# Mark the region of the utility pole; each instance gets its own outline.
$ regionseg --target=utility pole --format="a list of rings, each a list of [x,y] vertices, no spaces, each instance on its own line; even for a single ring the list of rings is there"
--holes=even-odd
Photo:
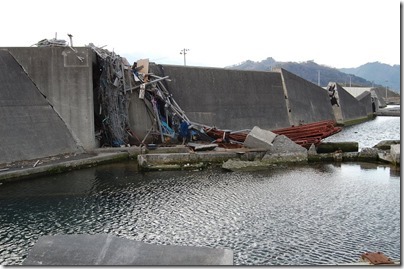
[[[190,50],[185,48],[181,50],[180,53],[181,54],[185,55],[184,56],[184,66],[186,66],[186,57],[187,51],[188,51]]]
[[[318,70],[318,86],[320,86],[320,70]]]
[[[70,47],[73,47],[73,43],[72,39],[73,35],[70,34],[66,34],[69,36],[70,42]]]

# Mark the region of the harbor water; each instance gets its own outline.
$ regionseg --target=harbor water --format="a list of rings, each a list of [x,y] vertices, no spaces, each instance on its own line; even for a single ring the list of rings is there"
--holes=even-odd
[[[379,142],[383,140],[400,140],[400,117],[382,116],[378,116],[373,120],[369,121],[359,124],[344,127],[342,131],[329,137],[324,139],[323,142],[344,142],[351,141],[359,143],[359,149],[367,148],[371,148]]]
[[[43,177],[0,185],[0,265],[18,265],[22,263],[29,251],[41,235],[72,234],[109,234],[153,244],[196,246],[231,249],[234,253],[234,265],[311,265],[344,264],[358,261],[361,253],[381,251],[392,259],[400,259],[401,248],[400,231],[400,172],[390,165],[363,163],[327,163],[298,166],[280,166],[253,172],[226,172],[218,168],[193,171],[139,172],[135,163],[130,161],[74,171],[63,174]],[[359,142],[362,147],[386,139],[400,139],[400,122],[398,117],[379,117],[372,121],[361,124],[339,133],[344,141],[355,141],[357,134],[366,132],[371,128],[378,141],[370,141],[368,136],[362,135]],[[399,130],[397,136],[392,130]]]

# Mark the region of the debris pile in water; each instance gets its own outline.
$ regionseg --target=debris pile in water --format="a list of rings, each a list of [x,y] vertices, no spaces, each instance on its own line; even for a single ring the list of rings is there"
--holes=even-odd
[[[157,144],[182,143],[191,143],[195,141],[203,143],[215,143],[224,148],[242,147],[245,139],[250,130],[248,129],[239,131],[223,130],[214,127],[192,122],[190,120],[174,99],[168,88],[166,81],[170,81],[169,76],[158,76],[149,72],[149,63],[148,59],[139,60],[132,65],[124,58],[114,53],[90,43],[88,46],[97,54],[97,66],[94,70],[94,99],[96,136],[100,141],[100,146],[118,147],[144,144],[147,139]],[[318,145],[324,138],[342,130],[335,126],[335,122],[329,121],[320,122],[285,128],[271,131],[278,135],[283,134],[296,143],[307,148],[312,144]],[[129,119],[129,107],[130,99],[134,90],[138,94],[138,98],[142,100],[151,119],[152,126],[144,137],[140,137],[130,128]],[[59,42],[56,38],[51,41],[45,39],[38,42],[41,46],[52,45],[62,45],[66,42]]]

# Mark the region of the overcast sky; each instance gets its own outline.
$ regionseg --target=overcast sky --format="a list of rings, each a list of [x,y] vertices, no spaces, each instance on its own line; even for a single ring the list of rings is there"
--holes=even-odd
[[[67,33],[73,34],[73,46],[82,46],[91,43],[115,52],[131,61],[143,58],[148,58],[156,63],[183,64],[184,59],[180,52],[184,48],[188,49],[186,57],[187,65],[221,67],[237,64],[247,60],[259,61],[271,57],[278,61],[293,61],[297,62],[313,60],[317,63],[337,68],[348,67],[357,67],[368,62],[378,61],[392,65],[400,63],[400,0],[243,0],[201,0],[197,1],[183,0],[154,0],[150,1],[124,0],[72,0],[64,1],[26,0],[10,1],[1,2],[0,31],[0,47],[13,46],[30,46],[42,39],[50,39],[55,38],[69,40]]]

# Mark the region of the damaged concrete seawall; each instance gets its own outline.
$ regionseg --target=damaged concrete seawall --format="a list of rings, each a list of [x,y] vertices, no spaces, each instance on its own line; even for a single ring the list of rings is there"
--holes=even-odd
[[[298,76],[283,69],[276,70],[281,73],[284,83],[285,97],[285,101],[288,107],[290,126],[311,123],[326,120],[335,120],[335,118],[327,91],[320,87]]]
[[[286,126],[290,126],[285,103],[281,77],[279,73],[254,71],[249,71],[231,70],[219,68],[190,67],[167,65],[154,65],[150,68],[157,74],[170,76],[171,81],[167,82],[168,90],[172,93],[174,98],[190,119],[192,121],[224,129],[237,130],[253,128],[255,125],[265,129],[274,129]]]
[[[252,129],[255,125],[265,129],[272,130],[296,125],[326,120],[335,120],[327,91],[297,76],[282,69],[274,72],[236,70],[215,68],[163,65],[151,65],[151,71],[161,76],[168,75],[171,80],[167,84],[169,90],[177,102],[185,112],[191,121],[230,130]]]
[[[63,121],[57,114],[22,68],[14,58],[8,51],[0,49],[0,139],[0,163],[4,163],[23,160],[38,158],[67,153],[75,152],[79,150],[70,132]]]
[[[69,129],[77,144],[87,150],[96,148],[94,120],[93,81],[93,65],[96,59],[95,55],[91,48],[83,47],[75,47],[74,49],[69,47],[10,47],[1,49],[6,50],[15,58],[48,101],[63,120]]]
[[[343,125],[349,125],[368,120],[373,115],[372,110],[372,103],[370,94],[365,95],[361,96],[361,100],[359,100],[346,91],[344,88],[337,83],[334,83],[337,96],[338,104],[332,106],[335,114],[337,123]]]

